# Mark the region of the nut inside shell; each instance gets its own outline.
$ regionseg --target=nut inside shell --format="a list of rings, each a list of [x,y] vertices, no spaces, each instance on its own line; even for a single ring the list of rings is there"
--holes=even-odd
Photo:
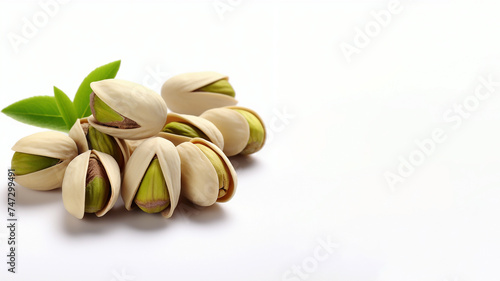
[[[113,157],[105,153],[94,150],[88,150],[73,159],[66,169],[62,186],[62,194],[64,206],[69,213],[77,218],[82,219],[89,205],[91,204],[102,206],[102,208],[93,207],[93,210],[88,209],[89,212],[95,212],[96,216],[100,217],[106,214],[115,204],[120,192],[121,179],[120,174],[120,169]],[[106,191],[102,192],[96,190],[104,204],[94,202],[98,201],[87,197],[92,195],[87,192],[87,188],[92,180],[97,177],[105,177],[109,183],[109,196]]]

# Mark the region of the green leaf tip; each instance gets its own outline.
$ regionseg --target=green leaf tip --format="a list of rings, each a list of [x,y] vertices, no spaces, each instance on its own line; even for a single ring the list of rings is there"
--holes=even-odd
[[[89,98],[92,91],[89,83],[102,80],[115,78],[121,64],[121,60],[117,60],[97,68],[87,75],[80,85],[78,89],[73,102],[76,112],[78,118],[83,118],[91,115],[91,112],[89,104],[90,98]]]

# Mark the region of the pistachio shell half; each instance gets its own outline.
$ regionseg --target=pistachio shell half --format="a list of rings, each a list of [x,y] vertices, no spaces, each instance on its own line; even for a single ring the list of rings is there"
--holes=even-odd
[[[123,139],[131,139],[136,140],[151,137],[161,131],[166,120],[167,112],[167,107],[162,97],[153,91],[141,85],[127,81],[115,79],[102,80],[89,84],[93,91],[90,104],[93,115],[88,118],[88,122],[99,131],[112,136]]]
[[[154,159],[157,159],[166,187],[168,193],[168,197],[170,201],[168,205],[161,213],[163,217],[167,218],[171,217],[177,205],[179,199],[181,187],[181,167],[179,155],[174,145],[169,141],[160,137],[154,137],[146,140],[137,146],[126,165],[124,175],[121,194],[127,210],[131,210],[136,205],[134,201],[140,187],[142,190],[144,178]],[[149,197],[150,202],[141,202],[141,204],[148,204],[165,197],[160,195],[158,198]],[[156,179],[147,179],[153,184],[157,183]],[[137,198],[140,200],[144,198]]]
[[[73,216],[79,219],[83,218],[86,212],[95,213],[99,217],[105,215],[115,204],[119,195],[121,180],[119,167],[113,157],[105,153],[94,150],[88,150],[75,158],[69,165],[65,173],[62,188],[62,196],[65,209]],[[107,190],[103,189],[110,188]]]
[[[79,153],[94,149],[108,154],[113,156],[119,165],[120,168],[123,169],[130,156],[130,150],[126,141],[122,139],[107,135],[98,131],[88,123],[88,118],[83,118],[77,120],[69,132],[69,136],[74,140],[78,148]]]
[[[202,206],[208,206],[212,205],[216,202],[226,202],[232,198],[237,186],[237,178],[236,173],[230,161],[218,147],[208,141],[198,138],[194,138],[190,142],[186,142],[176,146],[181,160],[181,174],[182,196],[197,205]],[[204,146],[214,154],[208,153],[204,149],[200,149],[200,145]],[[223,167],[219,164],[215,163],[222,163]],[[215,159],[214,155],[219,158]]]
[[[72,159],[77,156],[78,152],[75,142],[65,134],[58,132],[49,131],[45,132],[41,132],[30,135],[19,140],[11,149],[16,152],[13,159],[12,168],[19,171],[13,171],[16,175],[15,180],[17,183],[25,187],[36,190],[49,190],[61,187],[65,170]],[[33,163],[33,161],[38,161],[42,159],[44,163]],[[57,160],[57,163],[53,163]]]
[[[216,108],[205,111],[205,112],[199,116],[210,121],[217,127],[222,134],[224,139],[224,153],[228,156],[233,156],[239,154],[248,154],[253,153],[261,149],[264,144],[266,135],[264,124],[259,115],[254,111],[247,108],[235,106],[228,106],[221,108]],[[248,116],[244,116],[241,112],[243,111],[255,117],[250,123],[247,119]]]
[[[224,148],[224,140],[222,134],[213,123],[203,118],[197,116],[184,114],[179,114],[170,112],[167,115],[166,127],[174,122],[177,122],[191,126],[199,130],[206,136],[206,140],[210,141],[216,145],[220,148]],[[160,132],[157,136],[170,140],[174,145],[178,145],[184,142],[190,141],[193,137],[184,135],[177,134],[170,132]]]
[[[215,83],[221,80],[228,80],[228,77],[216,72],[196,72],[177,75],[167,80],[163,85],[160,93],[170,109],[175,112],[183,114],[199,115],[208,109],[221,107],[225,106],[236,105],[237,101],[234,97],[234,91],[231,86],[223,82]]]

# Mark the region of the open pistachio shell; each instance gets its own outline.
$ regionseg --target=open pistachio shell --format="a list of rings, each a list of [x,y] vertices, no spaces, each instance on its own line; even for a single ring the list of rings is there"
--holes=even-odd
[[[197,138],[193,138],[190,142],[186,142],[176,146],[181,160],[181,174],[182,196],[197,205],[202,206],[208,206],[212,205],[216,202],[226,202],[232,198],[237,186],[237,175],[230,161],[218,147],[211,143],[203,139]],[[206,156],[195,144],[201,144],[206,146],[213,150],[223,161],[225,165],[229,170],[230,184],[225,195],[218,199],[219,189],[219,185],[217,173],[213,165]]]
[[[254,111],[245,107],[233,106],[228,106],[221,108],[216,108],[205,111],[205,112],[199,116],[212,122],[219,130],[222,134],[224,139],[224,153],[228,156],[233,156],[242,152],[247,146],[250,135],[250,127],[245,117],[234,109],[238,109],[248,111],[257,117],[262,124],[264,124],[259,115]],[[265,140],[265,131],[264,134],[264,138],[263,143]]]
[[[199,115],[208,109],[221,107],[225,106],[236,105],[238,100],[228,95],[217,93],[198,91],[197,90],[205,86],[222,79],[228,79],[228,77],[216,72],[196,72],[177,75],[167,80],[163,85],[160,93],[170,109],[174,112],[184,114]]]
[[[141,85],[127,81],[115,79],[108,79],[90,83],[90,86],[95,94],[108,106],[119,114],[135,122],[140,127],[134,128],[120,128],[101,124],[93,115],[88,118],[88,122],[99,131],[112,136],[123,139],[141,139],[153,136],[160,132],[166,120],[167,112],[167,108],[165,103],[161,96],[153,91]]]
[[[24,175],[16,175],[15,180],[17,183],[25,187],[36,190],[50,190],[61,187],[65,171],[68,165],[73,158],[77,156],[78,152],[75,142],[65,134],[58,132],[49,131],[45,132],[41,132],[30,135],[19,140],[12,148],[13,151],[59,159],[61,159],[59,163],[48,168]]]
[[[91,126],[88,122],[88,118],[81,118],[83,119],[78,119],[72,127],[69,132],[69,136],[74,140],[78,148],[78,153],[82,153],[89,150],[89,147],[86,135],[86,133],[81,125],[88,124]],[[116,142],[123,156],[123,160],[124,164],[121,168],[123,169],[130,156],[130,150],[128,145],[126,141],[120,138],[112,137]]]
[[[83,218],[85,211],[85,199],[86,179],[88,170],[89,160],[92,154],[96,156],[102,165],[109,180],[110,188],[111,190],[109,199],[103,209],[95,213],[98,217],[105,215],[115,204],[120,193],[120,187],[121,181],[120,174],[120,170],[114,158],[107,154],[94,150],[88,150],[73,159],[66,170],[62,187],[62,194],[64,206],[67,211],[76,218],[81,219]]]
[[[238,154],[246,147],[250,134],[249,124],[243,116],[237,112],[228,108],[216,108],[205,111],[200,117],[207,119],[215,125],[223,135],[224,141],[224,153],[228,156],[233,156]]]
[[[153,158],[156,156],[159,162],[166,184],[170,200],[169,206],[161,212],[162,216],[166,218],[171,217],[177,205],[180,196],[181,184],[181,173],[180,158],[174,145],[169,141],[160,137],[154,137],[146,140],[137,147],[131,156],[125,168],[121,194],[127,210],[131,210],[134,206],[134,200],[141,182]]]
[[[256,117],[256,122],[260,122],[259,127],[260,128],[255,128],[253,129],[259,131],[256,137],[261,138],[262,136],[262,138],[261,142],[247,142],[247,146],[245,148],[242,152],[239,153],[244,154],[249,154],[254,153],[260,150],[263,146],[265,142],[266,138],[266,132],[264,123],[261,117],[254,111],[248,108],[237,106],[229,106],[225,108],[227,108],[238,111],[244,111],[255,119]],[[252,138],[252,127],[250,130],[250,136],[248,137]],[[259,130],[263,130],[263,132],[261,131]],[[248,119],[247,122],[249,122]]]
[[[207,136],[209,141],[210,141],[222,149],[224,146],[224,141],[223,137],[221,133],[217,127],[209,121],[203,118],[193,115],[179,114],[171,112],[167,114],[167,119],[166,124],[173,122],[179,122],[188,124],[193,126],[197,128],[201,131]],[[165,138],[171,141],[176,146],[184,142],[190,141],[192,138],[185,136],[164,132],[160,132],[157,136]]]

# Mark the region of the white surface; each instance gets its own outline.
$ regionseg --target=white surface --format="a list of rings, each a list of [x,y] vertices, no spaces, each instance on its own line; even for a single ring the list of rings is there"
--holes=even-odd
[[[371,12],[386,9],[389,1],[219,1],[235,5],[220,18],[213,5],[218,1],[95,1],[74,1],[64,4],[16,54],[6,34],[20,33],[24,20],[42,11],[37,1],[2,1],[0,5],[1,33],[0,108],[31,95],[51,95],[54,84],[72,98],[82,78],[95,67],[121,58],[122,65],[117,77],[145,84],[158,92],[166,77],[188,71],[214,70],[229,75],[241,105],[257,110],[266,121],[271,138],[262,151],[247,159],[236,159],[240,183],[233,201],[202,210],[179,210],[169,221],[154,215],[125,211],[121,201],[103,218],[88,216],[80,222],[64,211],[60,190],[44,193],[17,187],[18,253],[17,275],[8,273],[5,262],[0,268],[0,280],[207,280],[466,281],[499,280],[500,246],[500,148],[500,86],[459,124],[443,118],[453,106],[472,96],[480,78],[493,74],[500,80],[499,5],[494,1],[401,1],[402,11],[392,16],[391,22],[348,62],[340,48],[342,42],[353,44],[357,28],[364,29],[373,19]],[[395,172],[401,160],[418,149],[415,141],[430,138],[437,128],[447,136],[404,182],[391,189],[383,176],[388,171]],[[0,114],[2,128],[0,157],[4,171],[1,179],[5,190],[12,152],[9,148],[21,137],[42,130],[20,123]],[[0,254],[7,259],[6,191],[0,197]],[[321,246],[329,240],[339,245],[326,251]]]

